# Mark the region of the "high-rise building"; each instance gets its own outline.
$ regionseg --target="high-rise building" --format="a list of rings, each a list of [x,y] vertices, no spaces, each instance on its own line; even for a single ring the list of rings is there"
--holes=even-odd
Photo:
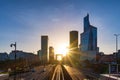
[[[81,51],[97,51],[97,28],[91,25],[90,24],[89,19],[89,15],[88,13],[86,17],[84,17],[84,31],[81,35],[81,43],[80,48],[81,46]]]
[[[77,51],[78,49],[78,31],[70,31],[70,44],[69,48],[70,46],[70,51]]]
[[[77,31],[73,30],[75,31],[70,31],[70,37],[69,50],[69,55],[67,55],[66,60],[68,60],[67,62],[71,65],[73,66],[74,65],[78,64],[79,62],[80,57],[78,49],[78,31]],[[70,58],[71,60],[70,62],[69,60]]]
[[[51,45],[49,48],[49,59],[50,63],[53,63],[54,61],[54,49]]]
[[[89,60],[90,60],[94,59],[96,54],[98,50],[97,43],[97,28],[91,25],[90,26],[89,18],[89,14],[86,14],[88,15],[84,17],[84,31],[85,32],[81,33],[81,38],[80,51],[82,51],[84,56]]]
[[[49,62],[49,58],[48,47],[48,36],[44,35],[45,36],[41,36],[41,47],[42,57],[43,63],[48,63]]]

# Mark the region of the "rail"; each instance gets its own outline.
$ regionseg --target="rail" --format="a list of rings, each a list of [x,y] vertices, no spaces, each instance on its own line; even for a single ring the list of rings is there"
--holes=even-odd
[[[61,65],[57,65],[53,74],[52,79],[53,80],[64,80],[64,75]]]

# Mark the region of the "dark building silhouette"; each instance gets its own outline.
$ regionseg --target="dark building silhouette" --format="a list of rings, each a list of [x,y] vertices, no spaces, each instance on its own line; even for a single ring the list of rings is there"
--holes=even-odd
[[[80,46],[80,50],[82,53],[81,59],[83,60],[87,59],[88,60],[95,60],[96,58],[96,53],[100,52],[99,51],[99,48],[97,46],[97,28],[91,25],[89,21],[89,14],[86,14],[88,15],[84,17],[84,31],[85,32],[81,33],[81,40],[80,40],[81,42]]]
[[[11,51],[9,55],[9,59],[11,60],[15,60],[15,52],[16,54],[16,59],[21,59],[25,61],[23,62],[25,62],[30,65],[30,64],[38,61],[39,60],[38,56],[33,53],[29,52],[26,52],[17,50],[15,51]]]
[[[119,52],[114,52],[113,54],[116,59],[118,64],[120,64],[120,50],[117,51]]]
[[[39,55],[39,60],[42,61],[42,52],[43,51],[39,50],[37,52],[38,57]],[[41,61],[41,63],[42,63],[42,62]]]
[[[38,56],[33,53],[29,52],[25,52],[17,50],[16,51],[12,51],[10,52],[9,57],[10,60],[14,60],[15,58],[15,52],[16,52],[16,59],[22,58],[32,57],[33,56]]]
[[[49,58],[48,47],[48,36],[44,35],[45,36],[41,36],[41,54],[42,52],[41,56],[42,54],[42,59],[44,63],[48,63],[49,62]]]
[[[0,61],[4,61],[9,59],[8,55],[5,51],[4,53],[0,53]]]
[[[75,51],[79,50],[78,49],[78,31],[70,31],[70,52]]]
[[[49,48],[49,59],[50,63],[53,63],[54,61],[54,49],[51,45]]]
[[[67,63],[73,66],[74,65],[78,64],[79,63],[80,55],[78,49],[78,31],[70,31],[70,37],[69,50],[69,54],[66,58],[66,59]],[[71,59],[71,61],[67,61],[67,60]]]

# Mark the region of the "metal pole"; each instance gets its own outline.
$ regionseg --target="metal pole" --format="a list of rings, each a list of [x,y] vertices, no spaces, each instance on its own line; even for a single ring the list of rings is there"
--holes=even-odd
[[[16,80],[16,41],[15,44],[11,44],[10,47],[14,46],[15,50],[15,73],[14,80]]]
[[[111,66],[109,62],[109,77],[110,79],[111,70]]]
[[[15,80],[16,80],[16,41],[14,45],[15,49]]]
[[[118,52],[118,37],[120,34],[114,34],[114,35],[116,38],[116,52]]]
[[[120,34],[114,34],[114,35],[116,38],[116,58],[117,70],[117,75],[118,73],[118,60],[117,62],[118,56],[117,58],[118,50],[118,37]]]
[[[118,35],[116,35],[116,52],[118,52]]]

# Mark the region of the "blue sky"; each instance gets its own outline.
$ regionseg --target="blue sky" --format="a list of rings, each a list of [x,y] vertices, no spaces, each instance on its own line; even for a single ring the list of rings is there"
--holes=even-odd
[[[69,43],[69,31],[74,30],[78,30],[79,32],[79,36],[80,38],[80,33],[84,32],[83,31],[83,18],[88,12],[90,16],[90,23],[98,28],[98,46],[100,47],[100,51],[107,53],[105,54],[109,54],[115,51],[115,38],[114,34],[116,33],[120,33],[120,20],[119,22],[120,16],[120,4],[119,6],[120,1],[118,0],[0,0],[0,52],[9,52],[13,49],[8,46],[12,43],[17,42],[17,49],[22,50],[29,52],[35,52],[40,49],[40,45],[41,45],[40,41],[41,35],[48,35],[49,37],[49,46],[53,46],[56,49],[59,45],[64,44],[64,43],[68,45]],[[120,37],[119,39],[119,46],[120,44]],[[80,43],[80,39],[79,38],[79,43]]]

